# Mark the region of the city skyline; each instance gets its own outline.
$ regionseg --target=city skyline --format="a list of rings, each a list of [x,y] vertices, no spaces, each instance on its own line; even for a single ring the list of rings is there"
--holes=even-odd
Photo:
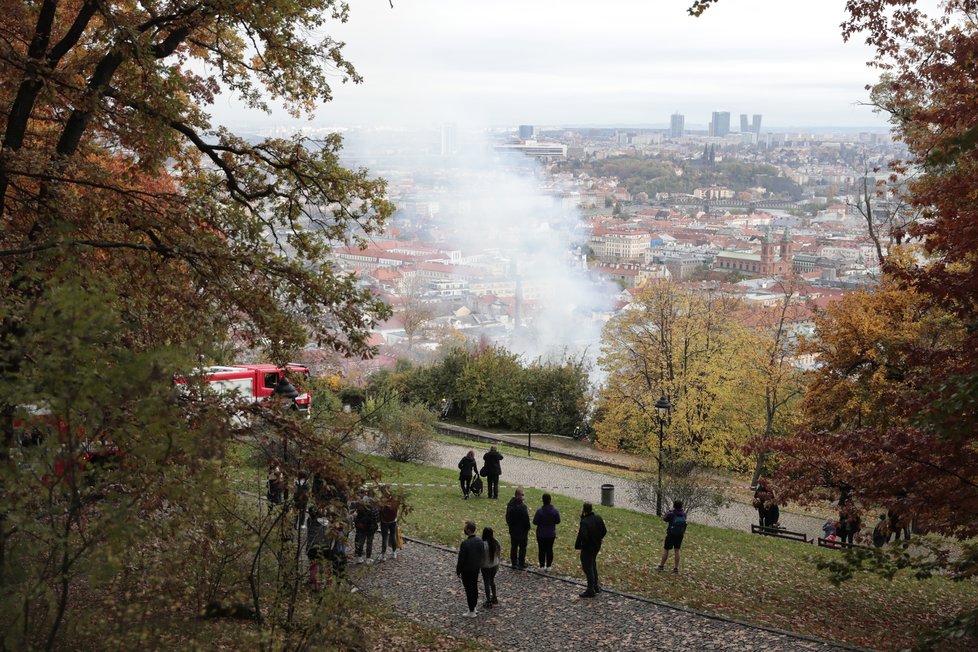
[[[706,126],[713,111],[762,113],[769,129],[816,126],[884,128],[887,121],[868,107],[866,85],[875,82],[878,75],[864,64],[872,55],[863,43],[843,43],[839,32],[845,3],[816,7],[798,0],[775,3],[752,0],[720,4],[698,19],[686,16],[687,0],[648,3],[625,0],[612,1],[599,15],[586,2],[546,0],[528,6],[505,0],[488,7],[472,3],[451,13],[432,0],[419,0],[410,4],[375,3],[352,6],[349,24],[329,26],[328,34],[347,43],[344,52],[365,80],[361,85],[334,83],[334,101],[319,108],[314,120],[294,120],[276,106],[271,115],[246,111],[229,96],[219,97],[210,111],[218,123],[236,126],[283,124],[326,126],[415,126],[454,122],[460,126],[545,125],[667,125],[673,111],[686,115],[686,129]]]

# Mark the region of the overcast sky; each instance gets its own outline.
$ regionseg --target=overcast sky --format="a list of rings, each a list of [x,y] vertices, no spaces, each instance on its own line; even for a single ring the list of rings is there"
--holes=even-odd
[[[312,125],[336,127],[360,125],[435,125],[449,121],[471,126],[544,125],[665,125],[673,111],[685,114],[687,127],[706,126],[713,110],[730,111],[735,131],[740,113],[762,113],[764,129],[794,126],[884,126],[886,121],[858,103],[868,100],[864,85],[876,80],[876,73],[865,65],[872,52],[860,43],[842,43],[839,26],[844,17],[844,0],[723,0],[699,19],[686,15],[687,0],[393,0],[351,0],[351,20],[330,32],[347,43],[346,54],[366,80],[360,86],[336,84],[334,101],[320,109]],[[238,127],[272,126],[291,122],[283,110],[266,116],[245,113],[224,97],[212,108],[216,121]]]

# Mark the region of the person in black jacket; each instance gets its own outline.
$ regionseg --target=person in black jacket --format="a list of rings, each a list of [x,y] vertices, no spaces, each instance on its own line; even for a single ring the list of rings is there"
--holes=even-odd
[[[461,578],[466,594],[468,609],[467,616],[473,617],[477,616],[476,606],[478,602],[478,581],[484,558],[485,547],[482,540],[476,534],[476,524],[471,521],[466,521],[463,531],[467,538],[460,545],[456,571],[457,576]]]
[[[513,498],[508,502],[506,512],[506,521],[509,531],[511,542],[511,565],[514,570],[521,570],[526,569],[526,557],[528,534],[531,528],[531,524],[527,506],[524,501],[524,494],[522,488],[517,488]]]
[[[597,556],[600,550],[602,541],[607,532],[603,519],[593,512],[593,506],[589,503],[584,503],[575,549],[580,550],[581,565],[587,579],[587,590],[579,595],[583,598],[591,598],[601,591],[598,576],[596,561]]]
[[[477,466],[474,451],[470,450],[458,463],[458,467],[460,471],[459,478],[461,488],[465,500],[469,497],[471,481],[476,471]]]
[[[491,446],[490,450],[483,455],[484,465],[481,474],[485,476],[487,481],[487,496],[491,499],[498,499],[498,484],[501,473],[501,467],[500,463],[503,457],[497,450],[495,446]]]

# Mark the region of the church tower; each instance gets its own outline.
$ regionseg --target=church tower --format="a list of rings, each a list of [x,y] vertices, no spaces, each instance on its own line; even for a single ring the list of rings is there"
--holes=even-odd
[[[784,232],[780,245],[780,256],[783,268],[782,273],[788,274],[792,271],[793,265],[793,257],[792,244],[790,230],[786,228]]]
[[[773,272],[774,254],[774,246],[770,231],[767,231],[762,241],[761,249],[760,272],[763,276]]]

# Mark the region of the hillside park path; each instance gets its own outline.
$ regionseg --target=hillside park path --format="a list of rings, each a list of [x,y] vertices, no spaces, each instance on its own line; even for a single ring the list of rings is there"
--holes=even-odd
[[[533,435],[533,452],[562,456],[569,459],[610,468],[608,473],[543,460],[522,454],[505,453],[500,481],[500,499],[510,497],[515,487],[532,487],[598,504],[601,500],[601,484],[615,485],[614,506],[646,513],[654,513],[654,506],[641,500],[640,482],[613,474],[628,469],[641,469],[649,462],[637,456],[599,451],[580,441],[545,435]],[[459,461],[469,450],[474,450],[481,468],[483,454],[494,442],[515,446],[525,445],[527,435],[501,435],[454,427],[442,429],[453,434],[467,434],[479,439],[468,446],[438,442],[431,464],[455,470]],[[757,512],[748,502],[753,493],[749,489],[724,483],[727,495],[738,493],[742,498],[732,500],[715,514],[694,510],[688,515],[691,521],[716,527],[749,531],[750,525],[757,522]],[[781,508],[780,523],[788,530],[806,533],[811,539],[823,535],[821,528],[826,518]]]
[[[475,640],[495,651],[578,652],[601,650],[631,652],[699,650],[787,652],[845,650],[856,649],[774,629],[757,626],[608,589],[589,600],[578,597],[585,584],[578,580],[532,570],[516,571],[502,564],[495,579],[500,603],[488,611],[481,606],[484,595],[480,579],[480,604],[476,618],[466,618],[467,609],[463,587],[454,573],[457,553],[453,548],[411,540],[397,558],[354,571],[354,581],[362,589],[390,604],[400,615],[460,637]]]
[[[466,618],[465,593],[455,574],[456,549],[407,537],[409,544],[397,558],[355,570],[354,581],[367,592],[384,600],[401,614],[413,620],[483,644],[493,650],[581,652],[593,650],[640,651],[668,650],[779,651],[851,650],[855,648],[785,632],[607,589],[592,601],[577,597],[585,587],[581,580],[536,570],[514,571],[506,564],[501,565],[496,581],[501,604],[490,610],[483,610],[481,578],[479,616]],[[602,484],[615,484],[615,507],[654,514],[654,506],[641,501],[635,493],[638,482],[613,473],[642,467],[645,461],[633,456],[598,451],[581,442],[535,434],[532,450],[609,468],[607,473],[507,452],[502,463],[501,502],[512,494],[514,486],[531,487],[600,504]],[[473,449],[481,467],[481,457],[493,442],[517,446],[526,444],[526,435],[499,435],[473,430],[471,446],[437,442],[433,465],[456,470],[458,460]],[[716,514],[691,512],[690,520],[713,526],[746,530],[757,520],[756,510],[744,502],[732,501]],[[823,518],[782,510],[781,521],[786,528],[818,536]],[[443,486],[445,491],[460,491],[455,483]],[[748,500],[752,493],[741,487]]]

